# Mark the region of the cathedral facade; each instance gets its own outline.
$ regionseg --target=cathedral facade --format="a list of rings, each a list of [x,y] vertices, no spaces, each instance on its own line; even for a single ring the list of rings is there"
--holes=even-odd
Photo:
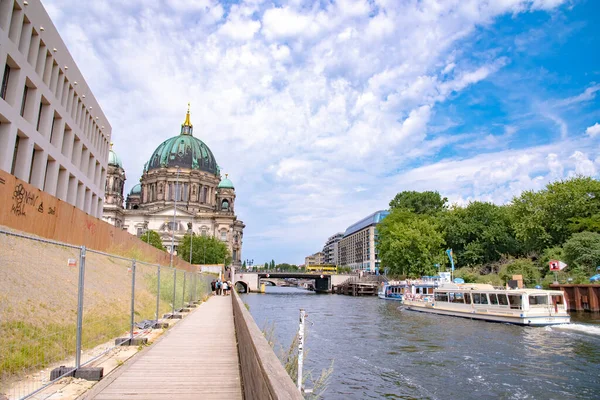
[[[144,233],[151,229],[158,233],[166,250],[177,255],[177,247],[185,234],[204,235],[214,236],[228,245],[234,265],[240,265],[244,224],[235,216],[235,205],[236,195],[234,185],[226,176],[222,178],[220,169],[212,152],[204,142],[194,136],[189,109],[179,135],[170,138],[159,145],[145,165],[140,183],[135,185],[128,194],[123,208],[123,190],[125,179],[125,172],[119,158],[111,148],[109,157],[103,214],[103,219],[110,223],[144,239]]]

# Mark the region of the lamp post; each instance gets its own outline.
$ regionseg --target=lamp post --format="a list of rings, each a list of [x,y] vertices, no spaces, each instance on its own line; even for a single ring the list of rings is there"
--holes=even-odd
[[[188,223],[188,227],[190,234],[190,255],[189,259],[190,259],[189,263],[192,264],[192,260],[193,242],[193,235],[192,222],[190,222]]]
[[[170,263],[170,267],[173,267],[174,245],[174,237],[176,222],[176,215],[177,199],[179,192],[178,180],[180,171],[179,166],[176,166],[177,170],[176,179],[176,186],[174,200],[174,213],[173,217],[172,236],[171,248]]]

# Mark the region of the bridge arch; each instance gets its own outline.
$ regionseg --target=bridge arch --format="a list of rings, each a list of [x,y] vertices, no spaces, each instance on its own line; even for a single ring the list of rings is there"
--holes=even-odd
[[[237,281],[236,281],[234,286],[238,293],[248,293],[249,291],[248,285],[246,282],[239,280]]]

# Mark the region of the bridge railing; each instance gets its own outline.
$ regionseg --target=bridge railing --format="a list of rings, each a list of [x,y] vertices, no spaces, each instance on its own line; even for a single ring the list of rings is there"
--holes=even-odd
[[[177,311],[186,303],[201,299],[210,292],[210,276],[148,263],[138,260],[0,229],[0,377],[0,398],[18,399],[27,398],[42,391],[62,377],[76,375],[84,366],[92,366],[94,361],[124,343],[143,334],[167,312]],[[67,366],[56,370],[51,377],[51,371],[60,366]]]
[[[234,289],[232,296],[235,329],[238,343],[238,349],[244,394],[244,398],[248,399],[297,400],[302,400],[303,398],[265,338],[239,296]]]

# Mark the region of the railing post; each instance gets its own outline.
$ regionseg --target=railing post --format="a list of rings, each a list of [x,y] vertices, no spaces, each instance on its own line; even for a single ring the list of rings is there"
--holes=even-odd
[[[176,276],[177,272],[176,268],[173,268],[173,288],[172,307],[172,314],[175,315],[175,311],[176,293]]]
[[[82,246],[80,250],[79,275],[78,290],[77,316],[76,347],[76,351],[75,368],[79,370],[81,363],[82,339],[83,309],[84,295],[85,269],[86,247]]]
[[[298,375],[297,380],[298,390],[302,393],[302,386],[303,364],[304,342],[305,320],[305,309],[300,309],[299,333],[298,334]]]
[[[197,272],[194,272],[193,275],[193,286],[194,288],[191,296],[190,303],[191,301],[195,301],[197,300],[196,297],[198,295],[197,290],[197,283],[198,279]]]
[[[184,271],[183,289],[182,298],[182,307],[185,307],[185,299],[186,285],[187,271]]]
[[[158,322],[159,317],[160,297],[160,282],[161,268],[159,264],[157,267],[157,289],[156,308],[156,322]]]
[[[135,289],[136,267],[136,261],[132,259],[132,267],[131,265],[132,272],[131,295],[131,308],[130,313],[131,311],[130,320],[130,339],[133,339],[134,326],[135,304]]]

